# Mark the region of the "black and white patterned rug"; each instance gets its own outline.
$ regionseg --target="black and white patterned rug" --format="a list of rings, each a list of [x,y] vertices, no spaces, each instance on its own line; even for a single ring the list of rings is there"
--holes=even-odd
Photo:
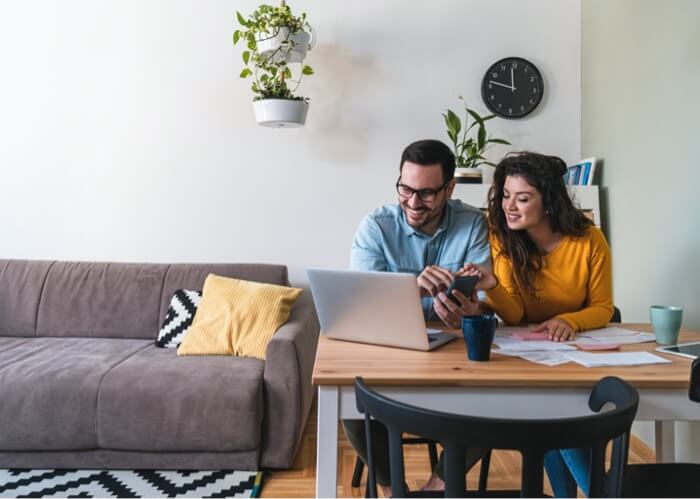
[[[161,497],[258,497],[261,489],[262,472],[220,470],[222,471],[168,471],[146,470],[86,470],[64,469],[0,469],[0,497],[51,497],[56,498],[79,497],[122,497],[126,498]]]

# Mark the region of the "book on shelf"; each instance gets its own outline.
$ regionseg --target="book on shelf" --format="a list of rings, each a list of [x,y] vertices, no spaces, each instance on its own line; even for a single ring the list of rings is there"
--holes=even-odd
[[[577,163],[568,167],[567,171],[564,175],[564,181],[566,185],[593,185],[593,183],[596,167],[596,158],[593,157],[589,158],[583,159]]]

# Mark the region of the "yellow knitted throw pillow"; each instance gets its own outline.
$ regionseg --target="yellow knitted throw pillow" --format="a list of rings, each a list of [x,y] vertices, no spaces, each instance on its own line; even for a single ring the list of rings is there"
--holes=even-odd
[[[210,274],[205,281],[202,294],[202,298],[190,328],[177,351],[177,355],[233,355],[265,359],[267,345],[274,334],[288,319],[292,306],[302,291],[301,289],[229,278]]]

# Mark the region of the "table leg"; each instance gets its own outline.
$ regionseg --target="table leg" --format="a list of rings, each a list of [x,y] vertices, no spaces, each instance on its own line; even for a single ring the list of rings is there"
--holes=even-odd
[[[675,434],[674,421],[655,421],[655,440],[656,462],[675,462]]]
[[[317,451],[316,460],[316,498],[335,498],[337,491],[337,467],[338,445],[338,424],[339,392],[337,386],[319,386],[318,391]]]

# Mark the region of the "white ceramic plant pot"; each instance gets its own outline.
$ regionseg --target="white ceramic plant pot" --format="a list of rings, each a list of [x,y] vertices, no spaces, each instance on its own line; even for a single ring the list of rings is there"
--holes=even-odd
[[[480,167],[474,168],[469,168],[461,167],[455,169],[455,177],[456,183],[466,183],[470,184],[477,183],[482,183],[482,171]]]
[[[272,57],[272,61],[278,63],[282,62],[293,63],[301,63],[307,54],[307,50],[313,47],[314,38],[311,33],[301,31],[289,36],[288,44],[282,45],[288,36],[289,28],[284,27],[279,29],[278,34],[274,37],[267,39],[257,41],[258,52],[263,57],[268,59]]]
[[[253,104],[256,120],[259,125],[275,128],[289,128],[300,127],[304,125],[308,111],[309,104],[301,100],[273,99],[255,100]]]

